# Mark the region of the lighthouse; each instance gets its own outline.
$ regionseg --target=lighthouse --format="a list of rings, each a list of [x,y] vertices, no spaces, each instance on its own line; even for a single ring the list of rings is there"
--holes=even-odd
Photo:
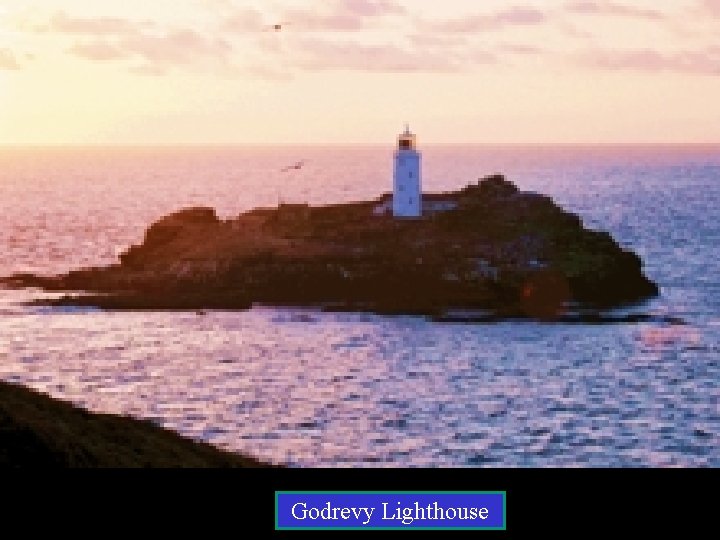
[[[416,136],[410,132],[409,128],[406,124],[405,132],[398,137],[398,146],[394,156],[393,210],[394,217],[407,218],[414,218],[421,217],[422,213],[421,168],[421,156],[416,147]]]

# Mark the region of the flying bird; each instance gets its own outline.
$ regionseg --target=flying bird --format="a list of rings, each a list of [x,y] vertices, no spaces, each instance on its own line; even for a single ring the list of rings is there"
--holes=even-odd
[[[278,32],[282,31],[289,23],[279,22],[277,23],[271,24],[266,27],[268,31]]]
[[[292,165],[287,166],[282,168],[280,172],[288,172],[292,170],[299,170],[304,166],[305,162],[306,161],[299,161]]]

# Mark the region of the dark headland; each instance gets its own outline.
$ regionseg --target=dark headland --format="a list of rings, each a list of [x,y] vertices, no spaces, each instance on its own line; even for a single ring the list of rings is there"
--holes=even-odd
[[[390,214],[389,194],[372,201],[316,207],[287,203],[271,209],[256,209],[229,220],[220,220],[212,208],[188,208],[160,219],[149,228],[142,244],[128,248],[117,265],[85,269],[54,277],[18,275],[5,280],[6,285],[38,287],[53,291],[75,291],[51,303],[118,309],[245,309],[254,304],[316,307],[327,310],[364,311],[392,314],[420,314],[443,320],[466,317],[484,319],[523,318],[547,320],[593,320],[604,310],[636,303],[658,294],[658,287],[643,274],[641,260],[635,253],[622,249],[608,233],[585,229],[579,217],[562,209],[547,196],[522,191],[498,174],[455,192],[425,196],[422,219],[396,219]]]
[[[0,382],[0,467],[53,467],[191,467],[195,468],[216,467],[258,467],[267,466],[253,459],[223,451],[208,444],[192,441],[145,421],[107,414],[91,413],[20,386]]]

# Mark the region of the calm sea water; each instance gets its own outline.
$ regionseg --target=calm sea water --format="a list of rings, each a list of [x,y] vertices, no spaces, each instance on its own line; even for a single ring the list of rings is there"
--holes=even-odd
[[[503,172],[523,189],[548,193],[566,208],[581,215],[588,227],[606,230],[645,260],[647,274],[661,286],[662,296],[636,309],[681,318],[686,324],[567,325],[534,323],[436,324],[417,317],[388,317],[281,309],[254,309],[246,312],[108,313],[90,309],[28,308],[20,304],[39,292],[0,290],[0,378],[23,383],[91,409],[148,418],[184,434],[278,463],[314,466],[720,466],[720,147],[429,147],[424,149],[424,189],[431,192],[458,188],[488,173]],[[389,189],[392,148],[373,147],[136,149],[0,149],[0,275],[28,271],[51,274],[82,266],[110,263],[128,246],[141,240],[146,226],[158,217],[188,205],[212,205],[226,218],[257,206],[274,206],[278,201],[322,203],[367,199]],[[305,158],[304,169],[281,174],[280,168]]]

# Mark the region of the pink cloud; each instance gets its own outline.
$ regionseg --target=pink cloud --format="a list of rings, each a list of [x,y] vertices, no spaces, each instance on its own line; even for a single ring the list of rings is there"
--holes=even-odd
[[[263,29],[267,26],[267,22],[263,20],[262,16],[258,11],[251,9],[245,9],[241,10],[236,10],[226,17],[223,24],[224,29],[231,32],[256,32]]]
[[[702,0],[701,5],[704,9],[704,10],[713,15],[720,17],[720,0]]]
[[[9,70],[19,70],[20,66],[13,52],[7,49],[0,49],[0,69]]]
[[[446,50],[440,52],[424,49],[406,48],[391,44],[369,45],[348,41],[313,39],[301,39],[294,44],[292,57],[289,61],[291,65],[304,70],[342,70],[372,72],[455,72],[474,64],[495,62],[495,57],[491,53],[482,51],[465,54],[452,53]]]
[[[219,38],[212,38],[191,30],[183,29],[155,35],[142,33],[132,34],[120,38],[91,40],[79,42],[70,47],[69,52],[82,58],[95,61],[138,60],[142,62],[141,68],[134,67],[130,70],[136,73],[159,75],[176,66],[185,66],[204,67],[228,62],[232,48],[226,40]]]
[[[457,34],[418,32],[409,35],[408,38],[411,44],[416,47],[427,48],[433,49],[437,48],[441,49],[458,47],[466,45],[468,40],[466,34]]]
[[[232,32],[255,32],[268,29],[271,25],[282,24],[295,31],[352,31],[367,27],[371,20],[384,16],[401,14],[405,12],[405,8],[393,0],[323,0],[315,9],[301,8],[288,8],[281,12],[277,19],[265,19],[260,12],[251,8],[239,8],[229,4],[225,4],[223,28]]]
[[[648,72],[673,72],[703,75],[720,75],[720,47],[709,47],[701,50],[682,51],[670,53],[661,52],[649,49],[644,49],[621,51],[593,51],[585,54],[582,58],[583,63],[592,67],[619,70],[632,70]]]
[[[230,44],[222,38],[212,38],[192,30],[183,29],[172,31],[168,33],[159,35],[139,34],[127,36],[119,43],[119,47],[129,55],[137,55],[152,64],[168,65],[185,64],[192,64],[196,61],[200,62],[206,58],[223,59],[231,50]]]
[[[289,10],[283,14],[283,23],[294,30],[303,30],[316,31],[320,30],[339,31],[352,31],[362,29],[365,25],[364,18],[345,13],[334,13],[326,14],[303,10]]]
[[[456,33],[470,33],[482,31],[498,30],[510,26],[529,26],[543,24],[548,18],[543,11],[531,7],[515,6],[490,14],[481,14],[471,15],[462,18],[420,22],[420,26],[426,31]]]
[[[628,5],[610,2],[604,2],[587,0],[570,3],[566,7],[567,10],[573,13],[592,15],[603,15],[629,17],[642,18],[656,20],[664,19],[665,15],[661,12],[653,9],[646,9]]]
[[[539,54],[545,51],[541,48],[533,45],[525,44],[510,43],[506,43],[499,46],[501,52],[511,53],[509,54],[528,55]]]
[[[401,14],[405,12],[405,8],[393,1],[389,0],[343,0],[338,3],[338,9],[345,12],[367,17],[378,16],[390,14]]]
[[[151,22],[137,22],[115,17],[99,17],[93,18],[71,17],[61,11],[52,16],[46,29],[52,31],[62,33],[104,35],[108,34],[121,35],[135,33],[140,30],[154,26]]]
[[[131,67],[133,72],[147,74],[160,74],[174,66],[194,66],[199,67],[227,62],[232,49],[228,41],[223,38],[183,28],[162,30],[152,23],[146,22],[138,22],[112,17],[84,18],[69,16],[63,13],[57,13],[51,19],[49,24],[45,30],[77,37],[78,41],[71,45],[68,51],[72,54],[88,60],[97,61],[113,61],[122,60],[141,61],[141,67]]]
[[[385,16],[399,15],[405,13],[405,8],[393,0],[329,0],[321,3],[322,8],[314,9],[288,9],[281,16],[281,22],[296,30],[327,31],[353,31],[368,27],[373,21]]]

